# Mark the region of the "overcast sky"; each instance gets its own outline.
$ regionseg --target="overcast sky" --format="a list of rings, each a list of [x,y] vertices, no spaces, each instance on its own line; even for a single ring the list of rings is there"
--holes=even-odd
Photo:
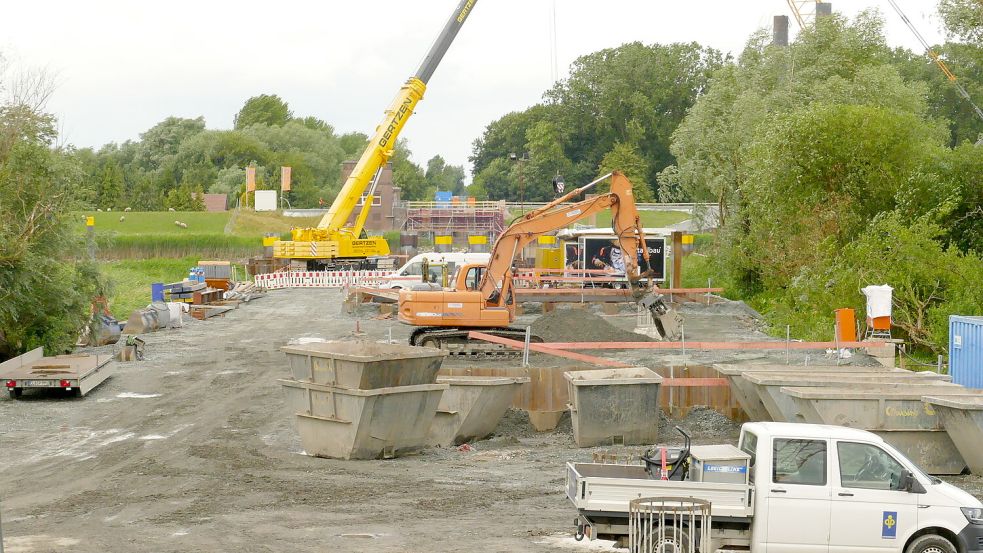
[[[64,141],[80,146],[95,146],[132,139],[167,116],[205,117],[209,128],[231,128],[234,115],[249,96],[273,92],[287,101],[296,116],[314,115],[332,124],[339,133],[351,131],[371,132],[402,83],[411,75],[458,0],[279,1],[176,0],[169,2],[35,0],[5,3],[0,24],[0,53],[20,65],[45,68],[56,75],[58,87],[48,106],[60,119]],[[773,15],[791,15],[786,0],[481,0],[431,81],[427,94],[404,132],[419,164],[439,153],[451,163],[466,165],[473,141],[489,122],[510,111],[521,110],[539,101],[553,79],[552,29],[555,14],[557,64],[561,79],[575,57],[626,42],[662,43],[694,41],[737,54],[751,32],[771,25]],[[834,11],[851,16],[870,6],[879,8],[886,19],[889,43],[920,50],[916,41],[885,0],[833,0]],[[931,44],[943,40],[935,0],[896,0]]]

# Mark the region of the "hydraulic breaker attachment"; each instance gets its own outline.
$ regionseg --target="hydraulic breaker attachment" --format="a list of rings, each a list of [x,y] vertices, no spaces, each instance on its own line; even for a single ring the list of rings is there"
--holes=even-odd
[[[678,341],[681,337],[681,331],[682,319],[680,315],[665,302],[663,296],[654,292],[648,294],[639,301],[639,304],[648,310],[651,314],[655,326],[662,339],[666,341]]]

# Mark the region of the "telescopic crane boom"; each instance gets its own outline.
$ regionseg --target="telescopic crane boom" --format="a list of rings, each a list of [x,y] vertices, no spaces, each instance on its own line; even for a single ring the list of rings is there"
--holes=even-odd
[[[363,227],[372,203],[371,189],[353,226],[346,226],[359,201],[369,185],[393,155],[397,140],[419,101],[423,98],[428,82],[476,4],[477,0],[461,0],[415,73],[403,86],[386,112],[385,118],[375,131],[353,170],[327,212],[316,228],[298,228],[291,231],[291,241],[278,241],[274,247],[274,257],[291,259],[306,260],[310,269],[342,267],[368,267],[368,258],[387,256],[390,252],[387,242],[382,237],[362,238]]]
[[[678,315],[667,307],[658,294],[650,293],[646,296],[643,281],[651,272],[645,238],[629,180],[618,171],[572,191],[541,208],[528,213],[514,222],[497,240],[486,265],[474,264],[461,266],[453,289],[443,289],[424,286],[399,292],[398,319],[402,323],[420,327],[411,334],[410,344],[451,349],[468,349],[468,331],[480,329],[490,334],[511,338],[523,337],[526,330],[509,327],[516,317],[512,270],[515,256],[528,244],[545,234],[565,227],[579,220],[608,209],[612,211],[612,227],[625,262],[625,270],[636,301],[651,311],[657,327],[664,338],[675,340],[679,323]],[[610,192],[574,203],[564,203],[584,193],[609,176],[611,180]],[[636,256],[641,251],[644,270],[640,270]],[[538,337],[532,336],[531,341],[543,341]]]

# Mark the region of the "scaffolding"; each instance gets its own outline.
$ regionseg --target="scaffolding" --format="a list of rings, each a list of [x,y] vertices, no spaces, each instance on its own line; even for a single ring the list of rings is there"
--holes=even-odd
[[[403,227],[404,231],[431,232],[438,234],[450,234],[456,232],[467,233],[482,232],[496,237],[505,230],[506,203],[502,201],[461,201],[439,202],[410,201],[405,203],[406,217]]]

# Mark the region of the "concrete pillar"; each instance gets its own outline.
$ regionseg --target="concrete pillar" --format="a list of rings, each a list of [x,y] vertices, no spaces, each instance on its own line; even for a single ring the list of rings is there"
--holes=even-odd
[[[784,15],[779,15],[773,17],[773,44],[777,46],[788,46],[789,28],[789,17]]]

